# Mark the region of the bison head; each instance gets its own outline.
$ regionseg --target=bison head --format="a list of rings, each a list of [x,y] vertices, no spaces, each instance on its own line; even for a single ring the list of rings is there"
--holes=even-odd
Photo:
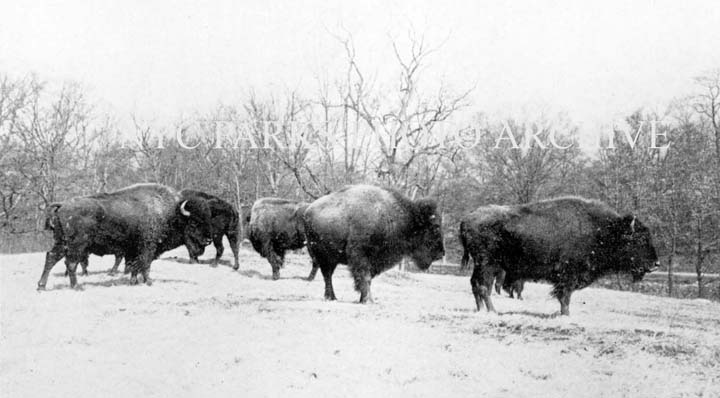
[[[444,254],[443,240],[441,227],[442,223],[441,217],[437,210],[437,206],[434,200],[427,199],[421,199],[414,202],[413,222],[411,224],[410,238],[413,250],[410,257],[420,269],[425,269],[429,268],[432,262],[441,258]]]
[[[617,221],[616,232],[622,241],[619,259],[621,270],[629,272],[632,276],[634,282],[640,281],[646,273],[654,271],[659,265],[658,258],[654,247],[649,229],[643,224],[633,215],[626,215]]]
[[[204,247],[212,241],[211,214],[210,208],[206,200],[195,197],[183,199],[178,205],[178,211],[184,222],[184,233],[186,244],[192,247]]]
[[[309,205],[308,203],[302,202],[297,205],[292,217],[292,222],[295,226],[296,234],[296,240],[299,241],[295,244],[301,244],[305,241],[306,237],[305,233],[304,216],[305,211]]]

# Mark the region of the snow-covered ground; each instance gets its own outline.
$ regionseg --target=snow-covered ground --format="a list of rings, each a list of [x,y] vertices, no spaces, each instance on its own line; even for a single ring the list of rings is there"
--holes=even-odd
[[[242,250],[240,272],[229,267],[229,249],[221,266],[187,264],[184,248],[166,254],[152,265],[153,286],[129,286],[127,275],[107,276],[114,257],[90,257],[90,275],[79,278],[82,290],[71,290],[61,261],[52,272],[45,293],[34,290],[43,265],[44,253],[0,256],[0,397],[184,397],[247,396],[370,397],[398,396],[587,397],[635,397],[720,396],[720,304],[701,300],[677,300],[599,289],[586,289],[573,294],[570,317],[558,317],[559,303],[548,296],[549,286],[527,283],[523,301],[493,296],[500,315],[475,312],[468,277],[407,273],[390,270],[373,281],[374,305],[360,305],[345,267],[339,266],[334,279],[338,302],[324,302],[322,276],[311,282],[303,280],[310,270],[307,256],[289,255],[280,281],[270,281],[270,265],[251,250]],[[211,258],[215,251],[210,247],[203,258]]]

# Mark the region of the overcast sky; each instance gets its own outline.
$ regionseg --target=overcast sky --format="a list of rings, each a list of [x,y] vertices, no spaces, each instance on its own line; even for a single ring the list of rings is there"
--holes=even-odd
[[[330,33],[352,32],[358,47],[360,65],[371,73],[382,77],[392,73],[390,38],[403,39],[411,26],[431,44],[445,44],[430,58],[424,79],[428,85],[442,80],[459,90],[476,85],[472,96],[473,110],[497,113],[540,102],[567,114],[587,128],[622,117],[641,106],[655,106],[692,89],[692,77],[708,69],[720,67],[720,5],[717,0],[699,1],[547,1],[360,1],[349,2],[268,0],[249,2],[231,1],[138,1],[4,2],[0,7],[0,71],[21,74],[34,71],[43,79],[80,81],[88,87],[93,98],[100,99],[122,116],[136,113],[145,118],[171,118],[181,114],[212,109],[217,103],[239,101],[252,86],[258,91],[315,90],[317,76],[337,75],[344,50]]]

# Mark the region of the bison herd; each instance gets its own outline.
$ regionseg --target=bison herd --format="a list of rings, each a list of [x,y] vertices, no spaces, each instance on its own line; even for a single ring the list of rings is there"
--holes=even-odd
[[[338,264],[347,264],[362,303],[372,302],[371,284],[374,277],[408,257],[423,271],[444,255],[441,215],[433,199],[412,200],[394,190],[368,185],[349,186],[307,203],[275,198],[263,198],[256,201],[250,210],[239,213],[234,206],[215,196],[192,190],[179,191],[159,184],[138,184],[113,192],[79,197],[48,205],[46,212],[46,228],[53,231],[54,245],[47,254],[38,289],[43,291],[52,267],[64,257],[71,288],[77,286],[76,270],[79,263],[86,274],[89,255],[114,255],[117,259],[111,273],[125,260],[125,272],[131,274],[131,282],[151,284],[149,274],[151,262],[164,252],[185,245],[191,261],[195,262],[212,241],[216,249],[215,264],[223,254],[223,236],[228,238],[234,258],[234,270],[239,268],[240,223],[247,225],[247,235],[254,249],[271,264],[273,279],[278,279],[286,251],[307,247],[312,263],[309,280],[320,270],[324,280],[326,300],[336,300],[331,277]],[[629,273],[635,282],[657,267],[658,260],[649,229],[633,215],[621,215],[602,202],[575,197],[563,197],[515,206],[484,205],[463,218],[459,226],[459,236],[464,252],[460,266],[467,267],[472,258],[474,266],[470,282],[478,310],[496,311],[490,297],[493,284],[499,294],[501,288],[520,299],[524,280],[542,280],[552,283],[552,293],[560,302],[561,314],[568,315],[571,292],[586,287],[602,276],[613,273]]]

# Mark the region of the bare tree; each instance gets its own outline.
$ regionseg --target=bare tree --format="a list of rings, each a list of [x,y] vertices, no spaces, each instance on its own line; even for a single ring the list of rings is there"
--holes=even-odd
[[[568,193],[570,172],[581,167],[581,154],[576,138],[577,129],[561,116],[554,123],[546,117],[542,116],[535,120],[520,122],[513,119],[509,119],[495,125],[485,127],[481,140],[475,151],[474,169],[479,171],[474,176],[482,186],[494,193],[494,199],[501,202],[526,203],[545,197],[555,196],[562,193]],[[551,140],[561,146],[569,148],[562,149],[552,146]]]
[[[422,72],[429,56],[436,52],[438,48],[428,48],[424,38],[411,35],[409,48],[405,55],[395,40],[391,42],[399,75],[399,80],[395,89],[391,92],[386,91],[382,94],[367,81],[358,63],[352,36],[348,34],[348,38],[341,40],[346,53],[349,75],[354,83],[348,85],[346,106],[362,121],[371,133],[380,156],[375,165],[377,176],[383,182],[408,192],[416,188],[415,174],[413,168],[424,159],[443,155],[440,143],[434,140],[433,132],[437,126],[446,121],[461,108],[467,105],[467,98],[472,89],[453,96],[443,84],[433,96],[422,93],[419,82]],[[430,168],[430,171],[436,171],[440,168]]]
[[[718,167],[720,167],[720,69],[715,69],[695,78],[695,82],[700,88],[700,92],[696,95],[694,103],[694,108],[704,119],[709,126],[713,135],[715,147],[715,155],[718,162]]]

